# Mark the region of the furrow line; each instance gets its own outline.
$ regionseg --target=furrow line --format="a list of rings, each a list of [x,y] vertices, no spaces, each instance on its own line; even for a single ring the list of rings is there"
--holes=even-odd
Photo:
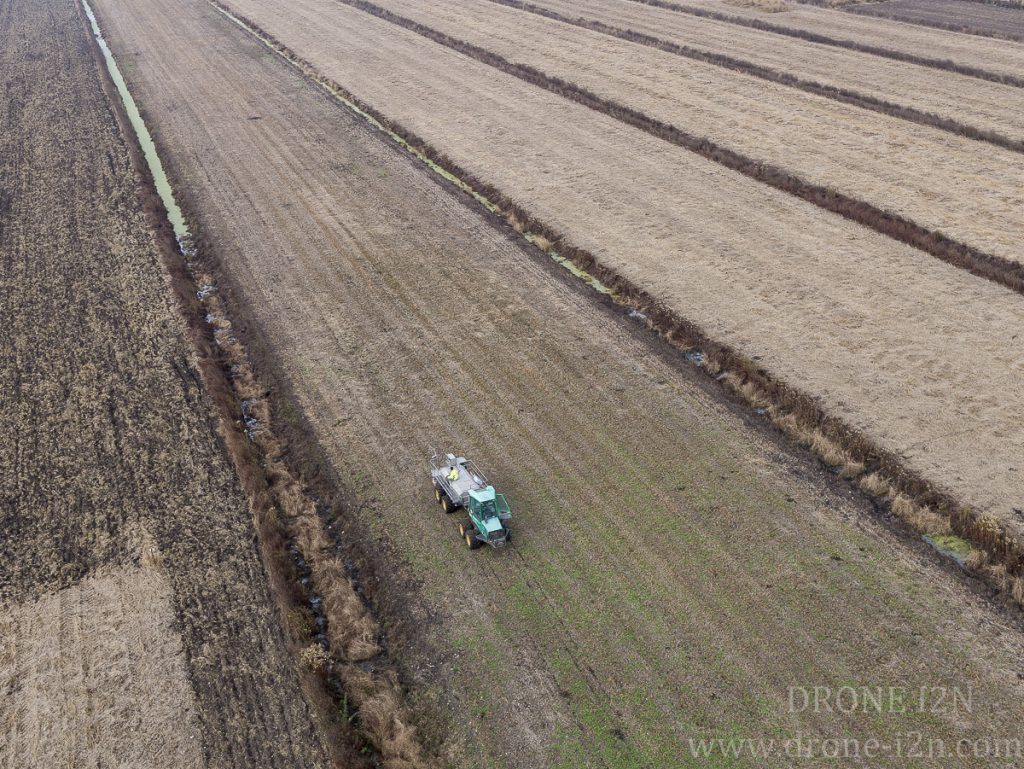
[[[811,183],[779,167],[767,164],[721,145],[709,138],[692,134],[676,126],[662,122],[626,105],[605,98],[575,84],[548,74],[528,65],[512,62],[493,52],[451,36],[364,0],[337,0],[343,3],[416,33],[430,40],[520,79],[713,161],[725,167],[897,240],[917,248],[942,261],[1020,293],[1024,295],[1024,264],[989,253],[926,228],[906,218],[820,184]]]
[[[203,388],[210,394],[219,433],[248,500],[260,554],[297,668],[301,671],[302,689],[334,763],[360,769],[391,762],[412,769],[424,769],[426,764],[400,688],[382,646],[384,641],[378,621],[360,594],[334,540],[328,532],[312,493],[289,460],[289,446],[274,425],[267,387],[259,379],[243,343],[234,335],[227,307],[217,289],[207,245],[191,234],[186,206],[174,198],[173,186],[164,175],[160,154],[126,85],[102,36],[100,23],[86,0],[76,3],[101,74],[103,87],[130,154],[142,200],[159,249],[177,307],[188,328]]]
[[[1024,77],[995,72],[957,63],[949,59],[940,59],[917,55],[889,48],[881,47],[793,28],[759,19],[741,17],[709,9],[683,6],[668,0],[627,0],[632,2],[763,31],[887,58],[1017,87],[1024,88]]]
[[[560,22],[656,49],[668,53],[714,65],[871,111],[949,132],[953,134],[988,143],[1016,152],[1024,153],[1024,140],[1017,140],[987,129],[980,129],[957,120],[903,105],[848,89],[824,84],[727,55],[682,45],[633,30],[621,28],[583,17],[572,18],[551,9],[521,0],[489,0],[494,3],[531,13]]]
[[[481,180],[333,80],[257,24],[218,0],[208,1],[298,68],[309,78],[373,124],[384,128],[393,139],[461,190],[470,190],[466,203],[474,202],[515,224],[518,230],[527,232],[542,252],[553,248],[610,289],[612,299],[694,361],[729,394],[752,407],[751,416],[768,420],[796,443],[816,453],[826,465],[844,474],[856,488],[918,532],[927,533],[927,523],[934,524],[937,516],[976,548],[965,568],[1000,591],[1024,598],[1024,546],[998,520],[958,501],[953,495],[907,467],[898,454],[880,447],[872,438],[825,411],[814,397],[774,377],[747,356],[712,338],[699,326],[652,296],[648,291],[599,261],[591,252],[571,244],[555,226],[539,220],[491,184]]]

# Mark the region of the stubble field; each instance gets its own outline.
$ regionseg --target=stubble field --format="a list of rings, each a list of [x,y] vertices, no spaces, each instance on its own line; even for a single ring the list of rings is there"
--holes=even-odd
[[[882,527],[862,500],[760,431],[665,348],[576,284],[429,174],[232,21],[201,0],[98,2],[97,11],[215,265],[239,333],[274,386],[274,407],[304,429],[321,473],[344,488],[347,505],[332,508],[332,527],[351,549],[365,589],[381,615],[412,706],[440,766],[700,766],[684,747],[691,735],[832,733],[834,718],[786,711],[786,687],[796,681],[975,681],[983,705],[972,717],[846,718],[843,732],[863,735],[918,726],[946,738],[983,729],[1015,734],[1018,727],[1017,633],[924,553]],[[896,405],[891,365],[933,333],[938,316],[903,290],[957,298],[957,316],[944,328],[955,344],[992,344],[993,330],[1018,314],[1016,294],[748,182],[612,120],[564,102],[344,5],[321,3],[315,17],[265,4],[231,4],[365,100],[564,227],[595,253],[653,260],[686,238],[686,269],[721,277],[698,285],[709,310],[715,297],[736,297],[743,335],[830,323],[820,308],[835,304],[869,274],[856,314],[816,332],[835,356],[859,350],[856,366],[871,362],[875,398],[905,411],[926,395],[936,400],[927,420],[941,416],[939,388],[962,386],[938,369]],[[432,445],[455,445],[482,463],[514,502],[517,538],[511,551],[469,553],[432,499],[424,467]],[[805,315],[771,320],[782,279],[755,290],[778,271],[801,282]],[[741,218],[698,199],[714,184]],[[654,288],[681,284],[662,264]],[[623,226],[643,207],[646,227]],[[903,375],[930,364],[918,355]],[[898,316],[904,337],[884,328]],[[688,217],[713,230],[697,234]]]
[[[873,767],[1006,766],[992,746],[1021,746],[1024,577],[953,538],[932,540],[959,553],[957,563],[920,540],[951,525],[884,481],[819,432],[801,439],[807,413],[821,413],[972,514],[1022,536],[1024,300],[1013,276],[1021,253],[1022,153],[979,134],[1020,140],[1023,46],[803,5],[772,14],[723,2],[541,1],[535,6],[751,61],[793,78],[762,76],[556,21],[506,2],[379,0],[95,0],[98,22],[146,119],[197,243],[187,275],[167,249],[159,211],[132,165],[133,145],[76,3],[21,0],[0,7],[0,388],[10,427],[0,437],[0,766],[504,768],[766,766],[764,757],[695,749],[694,740],[728,738],[970,743],[972,755],[885,753]],[[513,503],[515,542],[505,551],[469,551],[433,499],[425,466],[432,448],[453,448],[476,459]],[[794,686],[966,693],[971,700],[881,712],[793,707]],[[601,295],[550,259],[548,238],[521,235],[532,226],[614,282],[618,295]],[[808,88],[809,79],[908,107],[903,115]],[[688,333],[736,351],[734,358],[681,355]],[[406,148],[344,98],[351,98],[410,139]],[[463,187],[422,161],[424,152],[465,178]],[[487,213],[468,187],[519,213]],[[837,196],[873,207],[869,216],[831,205]],[[648,327],[668,317],[681,324],[664,339]],[[717,366],[743,358],[751,379]],[[977,251],[959,260],[951,237]],[[961,137],[950,121],[979,129]]]
[[[1012,337],[1024,314],[1018,294],[953,268],[924,253],[727,170],[717,164],[441,46],[417,34],[336,0],[319,0],[315,26],[303,15],[254,0],[234,0],[232,5],[350,91],[555,228],[570,241],[702,327],[709,335],[747,353],[781,378],[798,385],[939,484],[955,485],[958,495],[1014,526],[1021,485],[1017,464],[1024,440],[1016,415],[1021,341]]]
[[[209,397],[200,385],[197,364],[138,194],[136,177],[75,3],[20,0],[0,6],[0,70],[5,87],[0,114],[0,380],[4,413],[0,450],[0,765],[11,769],[96,766],[172,767],[326,766],[326,758],[306,707],[256,545],[251,512],[217,434]]]

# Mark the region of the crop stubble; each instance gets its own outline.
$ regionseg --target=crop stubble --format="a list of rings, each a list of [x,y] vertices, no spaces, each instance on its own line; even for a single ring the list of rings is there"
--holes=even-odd
[[[251,513],[215,431],[209,398],[201,387],[182,319],[175,308],[156,242],[139,198],[136,176],[100,77],[90,40],[74,3],[21,0],[0,6],[0,66],[6,87],[0,109],[0,188],[4,190],[0,234],[0,382],[6,423],[0,437],[0,606],[8,620],[2,636],[5,666],[0,764],[11,767],[81,765],[100,761],[120,765],[193,764],[195,758],[222,766],[324,766],[325,759],[298,684],[253,540]],[[42,671],[56,656],[68,659],[65,699],[40,691]],[[158,573],[138,575],[144,551]],[[179,710],[162,702],[180,692]],[[138,645],[151,631],[159,642]],[[101,667],[127,664],[123,674]],[[59,612],[32,622],[35,613]],[[154,750],[142,761],[140,747]]]
[[[1016,41],[1024,41],[1024,8],[1004,6],[967,0],[886,0],[882,2],[859,4],[847,10],[855,13],[883,17],[911,24],[920,24],[978,35],[984,35]]]
[[[233,310],[248,321],[234,327],[274,371],[299,410],[356,503],[335,524],[377,577],[365,585],[390,619],[392,640],[421,715],[456,730],[440,749],[454,765],[595,766],[637,761],[662,765],[677,759],[681,732],[727,729],[736,721],[763,727],[780,718],[785,682],[795,677],[882,676],[910,682],[926,672],[911,626],[928,639],[929,680],[975,674],[988,693],[984,716],[1013,730],[1019,707],[1011,692],[1014,635],[994,643],[961,617],[949,623],[951,605],[985,628],[984,612],[840,498],[779,468],[789,462],[582,295],[393,149],[202,1],[100,0],[99,13],[115,52],[132,63],[128,80],[159,131],[160,145],[219,265]],[[467,552],[431,498],[424,468],[429,445],[453,444],[480,459],[516,504],[516,544],[502,556]],[[820,732],[827,724],[809,715],[789,724]],[[877,644],[891,652],[879,674]],[[982,655],[1002,661],[974,669]],[[742,693],[765,692],[760,706]],[[394,597],[396,587],[408,584],[413,593]]]
[[[1023,313],[1017,296],[939,263],[923,254],[720,169],[709,162],[433,44],[412,33],[335,2],[292,6],[286,16],[255,0],[237,0],[233,5],[360,97],[449,156],[462,168],[492,183],[527,210],[703,328],[711,336],[755,357],[769,370],[819,399],[822,404],[906,459],[910,467],[1009,522],[1021,491],[1014,457],[1021,455],[1022,435],[1013,415],[1019,395],[1020,341],[1011,337]]]
[[[761,10],[724,5],[720,0],[623,0],[623,2],[674,9],[678,12],[696,14],[762,29],[772,28],[788,36],[823,36],[839,45],[877,51],[880,55],[919,57],[922,62],[932,62],[937,67],[941,61],[956,64],[966,73],[974,71],[1012,78],[1019,86],[1024,68],[1024,45],[1016,43],[889,21],[881,18],[856,15],[839,10],[794,3],[784,14],[767,15]]]
[[[729,23],[622,0],[590,0],[580,3],[563,0],[541,0],[533,4],[568,17],[599,21],[614,27],[637,32],[682,45],[724,54],[809,81],[915,109],[924,114],[933,114],[1014,139],[1024,138],[1024,118],[1018,105],[1023,97],[1019,88],[933,68],[748,28]]]
[[[509,8],[476,3],[416,3],[405,0],[380,0],[376,5],[506,58],[582,87],[599,96],[698,137],[706,137],[761,164],[774,165],[808,182],[895,213],[923,227],[1021,265],[1024,261],[1024,156],[931,130],[734,73],[541,18],[532,18]]]

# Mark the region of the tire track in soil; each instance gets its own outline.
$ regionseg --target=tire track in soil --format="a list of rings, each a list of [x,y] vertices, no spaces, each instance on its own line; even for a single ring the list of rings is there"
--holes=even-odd
[[[439,31],[365,0],[336,0],[414,33],[526,82],[606,115],[657,138],[685,149],[732,170],[922,251],[953,266],[1024,295],[1024,263],[990,253],[922,226],[904,217],[826,186],[806,181],[782,168],[764,163],[717,143],[711,138],[692,134],[685,130],[655,119],[636,109],[603,97],[566,80],[551,76],[529,65],[512,62],[500,55]]]

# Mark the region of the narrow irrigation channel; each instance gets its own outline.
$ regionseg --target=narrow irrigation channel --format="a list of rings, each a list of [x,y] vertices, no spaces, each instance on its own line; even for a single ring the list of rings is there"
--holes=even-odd
[[[267,389],[259,384],[242,343],[236,337],[212,275],[203,269],[193,236],[150,133],[87,0],[79,1],[122,107],[112,104],[124,131],[128,122],[138,145],[125,136],[138,168],[144,167],[151,179],[142,179],[144,189],[151,182],[163,208],[161,228],[170,223],[175,245],[163,244],[175,285],[176,298],[196,343],[201,375],[222,425],[221,435],[251,504],[261,554],[281,612],[282,625],[291,642],[309,702],[322,729],[329,731],[324,742],[336,765],[377,766],[392,758],[402,758],[411,766],[420,766],[420,747],[411,737],[400,756],[378,743],[397,727],[412,735],[397,683],[392,680],[378,623],[356,587],[339,546],[327,533],[317,503],[296,473],[282,460],[286,443],[273,433]],[[370,716],[362,718],[362,705],[369,705]],[[333,614],[330,607],[343,607],[343,613]]]

